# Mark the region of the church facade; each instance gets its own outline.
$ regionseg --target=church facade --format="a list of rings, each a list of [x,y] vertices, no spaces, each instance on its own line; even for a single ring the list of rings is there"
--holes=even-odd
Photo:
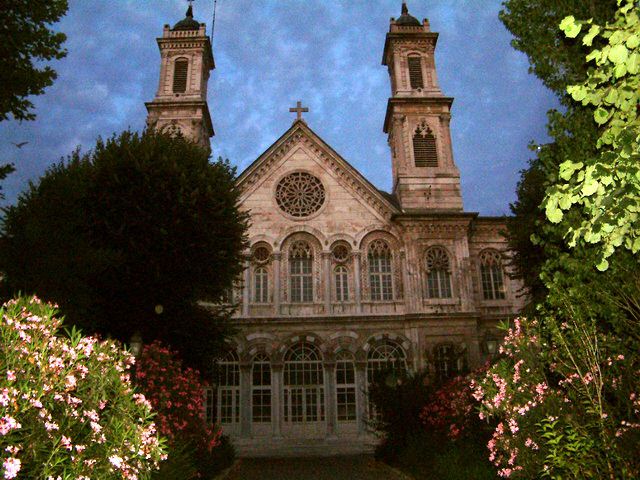
[[[388,68],[391,87],[383,129],[388,139],[393,179],[392,193],[379,191],[316,133],[302,118],[299,103],[294,124],[239,176],[237,183],[242,192],[241,207],[251,213],[246,268],[233,297],[239,306],[233,321],[238,331],[229,342],[228,354],[217,362],[216,386],[208,392],[207,415],[232,436],[241,453],[253,455],[293,452],[364,452],[373,444],[367,421],[374,415],[367,401],[367,388],[376,371],[388,368],[413,372],[429,368],[435,378],[443,379],[484,362],[495,346],[497,322],[514,316],[522,306],[519,284],[509,277],[503,219],[463,211],[459,171],[453,158],[449,126],[453,99],[444,95],[438,84],[434,56],[438,34],[430,31],[428,20],[417,21],[403,4],[401,17],[391,20],[383,50],[382,64]],[[190,8],[186,18],[171,28],[167,25],[158,41],[162,59],[159,90],[154,101],[147,103],[149,127],[176,128],[206,148],[213,129],[206,102],[206,83],[214,62],[204,25],[194,21]]]

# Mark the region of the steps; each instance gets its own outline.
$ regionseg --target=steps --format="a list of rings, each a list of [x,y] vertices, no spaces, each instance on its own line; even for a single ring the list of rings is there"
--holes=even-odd
[[[258,457],[325,456],[372,454],[377,443],[377,438],[368,435],[359,437],[312,439],[290,438],[254,438],[250,439],[234,438],[233,442],[239,457],[251,458]]]

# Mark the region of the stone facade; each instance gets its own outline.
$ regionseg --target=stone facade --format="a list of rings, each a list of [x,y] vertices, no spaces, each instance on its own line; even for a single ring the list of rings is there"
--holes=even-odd
[[[514,316],[522,306],[518,284],[510,278],[505,263],[507,245],[500,232],[504,227],[503,220],[463,211],[459,171],[454,162],[449,131],[451,99],[443,95],[437,82],[434,55],[437,37],[425,19],[422,23],[409,15],[404,4],[401,18],[392,19],[384,48],[383,62],[388,68],[392,90],[384,125],[391,151],[393,190],[390,194],[378,190],[298,117],[285,133],[240,175],[241,207],[251,212],[246,268],[233,295],[239,307],[233,322],[238,331],[229,342],[229,353],[217,362],[217,385],[207,393],[207,415],[232,436],[241,453],[252,455],[308,452],[350,452],[370,449],[373,439],[366,425],[371,411],[365,394],[373,372],[386,367],[415,371],[427,368],[443,379],[466,367],[476,367],[487,357],[486,340],[494,336],[497,321]],[[159,95],[148,105],[150,122],[179,117],[192,98],[170,96],[172,62],[185,51],[174,52],[173,31],[165,27],[161,48],[163,59]],[[212,59],[203,27],[189,34],[198,41],[190,65],[195,91],[206,92],[206,78]],[[187,129],[183,131],[202,144],[203,134]],[[191,114],[197,123],[207,104]]]

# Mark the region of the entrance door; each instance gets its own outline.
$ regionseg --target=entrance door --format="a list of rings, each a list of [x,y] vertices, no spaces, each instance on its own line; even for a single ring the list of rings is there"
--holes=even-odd
[[[319,350],[313,345],[306,342],[292,346],[285,356],[283,395],[283,434],[290,437],[299,438],[323,438],[326,434],[324,382],[324,375],[322,361]]]

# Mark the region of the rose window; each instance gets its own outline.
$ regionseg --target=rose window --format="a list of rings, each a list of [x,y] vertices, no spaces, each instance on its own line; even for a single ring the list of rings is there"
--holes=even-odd
[[[277,185],[275,195],[276,201],[279,207],[286,213],[294,217],[301,218],[311,215],[319,210],[325,201],[325,191],[321,182],[317,177],[305,172],[295,172],[284,177]]]

